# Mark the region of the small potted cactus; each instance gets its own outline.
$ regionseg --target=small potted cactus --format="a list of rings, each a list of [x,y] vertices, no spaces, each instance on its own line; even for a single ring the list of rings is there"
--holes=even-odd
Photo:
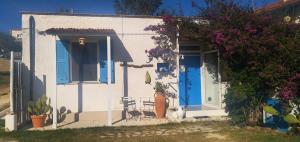
[[[50,99],[48,99],[46,95],[44,95],[35,102],[29,102],[27,110],[31,116],[32,124],[34,128],[39,128],[43,126],[44,124],[47,112],[49,112],[51,107],[50,104]],[[48,104],[47,102],[48,100]]]

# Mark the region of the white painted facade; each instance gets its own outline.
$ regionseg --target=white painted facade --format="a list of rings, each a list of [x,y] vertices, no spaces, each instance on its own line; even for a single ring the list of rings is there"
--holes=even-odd
[[[11,36],[14,37],[17,41],[21,41],[22,39],[22,30],[18,29],[14,29],[12,30],[11,31]]]
[[[153,97],[154,93],[153,89],[155,82],[159,80],[167,83],[171,83],[178,94],[178,69],[174,77],[170,76],[164,77],[159,79],[156,72],[157,64],[156,60],[152,61],[153,67],[147,67],[139,68],[127,67],[127,80],[124,80],[124,70],[122,59],[127,60],[127,63],[133,65],[140,65],[147,64],[148,58],[144,51],[156,47],[155,42],[151,37],[155,33],[143,30],[150,25],[155,25],[163,21],[158,17],[129,17],[86,15],[69,15],[34,13],[22,13],[22,45],[23,49],[22,60],[25,66],[24,76],[23,81],[25,82],[23,91],[25,96],[29,96],[30,92],[30,74],[28,71],[30,68],[30,47],[29,24],[30,15],[34,18],[35,24],[35,70],[34,74],[35,78],[33,84],[33,90],[32,95],[35,100],[44,94],[53,99],[55,95],[57,99],[51,101],[57,103],[57,109],[59,110],[64,107],[69,112],[85,112],[108,111],[108,106],[107,95],[112,96],[112,110],[123,110],[123,105],[120,98],[127,94],[132,97],[139,103],[140,97]],[[56,40],[62,37],[42,33],[51,28],[98,29],[111,29],[115,31],[116,36],[112,36],[111,45],[116,47],[120,44],[113,44],[118,40],[122,42],[123,50],[117,50],[117,48],[113,48],[114,58],[120,59],[115,62],[115,83],[111,84],[102,84],[98,82],[78,83],[73,82],[63,85],[56,85]],[[220,110],[220,115],[224,114],[224,110],[221,104],[223,99],[224,89],[224,85],[219,85],[220,106],[215,109]],[[145,83],[145,75],[147,71],[151,74],[152,81],[151,85]],[[174,103],[175,108],[179,106],[179,100],[175,98]],[[204,95],[205,91],[201,89],[203,101],[205,101]],[[97,40],[97,37],[92,37],[86,40]],[[209,111],[205,111],[205,115],[210,115]],[[212,111],[212,115],[216,115],[216,111]],[[75,41],[78,37],[73,36]],[[202,69],[200,74],[204,74]],[[123,84],[127,81],[127,85]]]

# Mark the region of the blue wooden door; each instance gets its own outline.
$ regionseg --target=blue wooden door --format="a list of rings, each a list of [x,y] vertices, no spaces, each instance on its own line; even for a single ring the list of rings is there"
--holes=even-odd
[[[200,56],[185,56],[183,57],[185,58],[180,60],[180,65],[179,84],[179,88],[180,92],[179,97],[180,106],[200,106],[201,104],[201,84],[200,65]]]

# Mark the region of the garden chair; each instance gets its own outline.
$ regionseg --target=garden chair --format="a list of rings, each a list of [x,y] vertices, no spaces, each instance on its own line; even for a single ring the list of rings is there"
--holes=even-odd
[[[141,113],[143,114],[143,118],[155,118],[155,114],[154,110],[155,104],[154,99],[151,99],[151,97],[140,97],[140,103],[141,107],[140,105]]]
[[[122,97],[122,102],[124,106],[125,119],[126,121],[130,119],[133,119],[133,117],[136,121],[137,119],[140,114],[141,113],[137,110],[136,105],[136,101],[131,97]],[[128,115],[129,117],[129,118],[127,117]]]

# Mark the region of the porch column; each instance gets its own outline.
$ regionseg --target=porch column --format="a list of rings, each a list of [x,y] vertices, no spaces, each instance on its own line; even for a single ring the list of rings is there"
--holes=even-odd
[[[14,79],[13,77],[14,75],[14,55],[13,51],[11,51],[10,58],[10,113],[14,113],[14,103],[13,99],[14,89],[13,84],[14,86],[14,81],[13,83]]]
[[[52,94],[51,102],[52,102],[53,113],[53,117],[52,128],[55,129],[57,128],[57,87],[56,72],[56,58],[55,59],[54,57],[53,62],[54,64],[52,65],[54,65],[53,68],[54,77],[53,78],[54,82],[53,80],[54,86],[54,94]],[[56,57],[56,47],[55,46],[53,54],[54,56],[55,57]],[[58,37],[55,37],[55,41],[57,38]]]
[[[111,40],[110,36],[107,36],[107,63],[108,69],[107,67],[108,73],[107,75],[108,79],[108,88],[109,92],[112,92],[111,85],[112,84],[111,81]],[[107,94],[108,96],[108,101],[107,106],[108,104],[107,108],[108,108],[107,114],[108,118],[106,119],[108,119],[107,124],[108,122],[108,126],[112,126],[112,94],[111,93]]]

